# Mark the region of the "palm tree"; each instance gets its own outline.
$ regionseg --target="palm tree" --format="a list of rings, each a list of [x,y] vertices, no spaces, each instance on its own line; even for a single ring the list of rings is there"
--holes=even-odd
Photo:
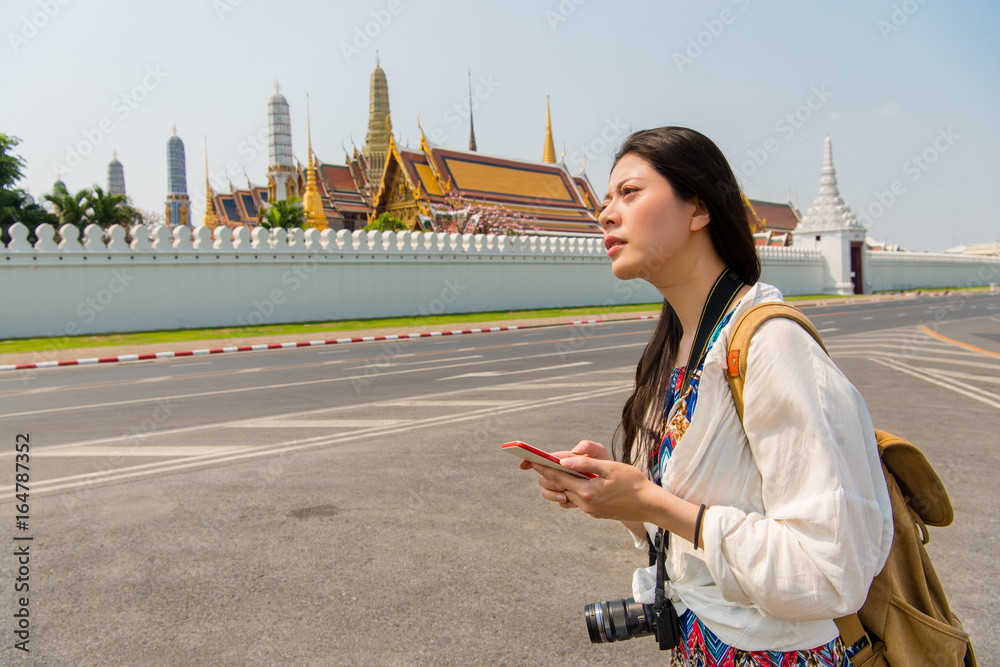
[[[306,220],[305,212],[298,198],[288,198],[290,199],[276,201],[261,210],[259,221],[261,226],[268,228],[283,228],[287,229],[304,227]]]
[[[117,224],[127,227],[130,217],[127,202],[127,196],[105,193],[101,187],[95,185],[87,197],[87,204],[90,209],[89,222],[99,225],[103,230],[107,230],[111,225]]]
[[[89,201],[92,195],[91,191],[85,188],[74,194],[70,194],[62,188],[57,188],[53,193],[44,195],[44,199],[52,204],[61,225],[71,224],[82,230],[90,221],[91,210]]]

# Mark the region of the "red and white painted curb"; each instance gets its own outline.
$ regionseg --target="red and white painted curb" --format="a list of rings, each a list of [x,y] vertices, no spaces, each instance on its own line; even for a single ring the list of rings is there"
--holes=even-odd
[[[0,365],[0,371],[41,369],[57,367],[128,362],[220,354],[227,353],[301,348],[363,342],[392,341],[421,338],[508,331],[557,326],[574,326],[624,320],[610,320],[597,319],[521,326],[516,325],[484,328],[414,333],[394,334],[293,342],[232,346],[183,351],[120,355],[116,356],[83,358],[79,359],[30,363]],[[658,316],[637,316],[633,320],[657,319]]]

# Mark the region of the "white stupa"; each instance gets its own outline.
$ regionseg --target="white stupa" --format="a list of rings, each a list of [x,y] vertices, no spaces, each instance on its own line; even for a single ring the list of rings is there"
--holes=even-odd
[[[842,199],[839,192],[836,176],[836,171],[833,165],[831,136],[827,134],[824,144],[824,161],[821,173],[819,193],[813,204],[809,209],[796,231],[801,232],[811,232],[849,229],[854,230],[865,230],[864,226]]]
[[[865,280],[867,266],[865,243],[866,229],[840,196],[832,156],[831,137],[826,135],[824,147],[824,162],[821,173],[819,193],[800,224],[796,227],[794,245],[803,248],[816,248],[823,254],[826,271],[822,293],[845,295],[865,292],[867,286]]]

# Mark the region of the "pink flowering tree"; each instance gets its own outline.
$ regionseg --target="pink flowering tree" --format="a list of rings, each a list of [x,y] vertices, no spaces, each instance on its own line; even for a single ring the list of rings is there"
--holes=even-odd
[[[522,213],[497,205],[492,205],[466,199],[459,194],[449,192],[446,196],[444,210],[439,210],[434,222],[440,232],[451,233],[491,234],[511,236],[521,235],[537,229],[530,222],[529,218]]]

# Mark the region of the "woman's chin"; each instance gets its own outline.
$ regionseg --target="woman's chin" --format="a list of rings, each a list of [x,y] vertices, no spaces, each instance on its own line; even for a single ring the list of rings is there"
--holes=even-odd
[[[620,261],[616,262],[612,262],[612,272],[614,276],[620,280],[626,281],[627,280],[631,280],[637,277],[634,267],[628,266],[626,262]]]

